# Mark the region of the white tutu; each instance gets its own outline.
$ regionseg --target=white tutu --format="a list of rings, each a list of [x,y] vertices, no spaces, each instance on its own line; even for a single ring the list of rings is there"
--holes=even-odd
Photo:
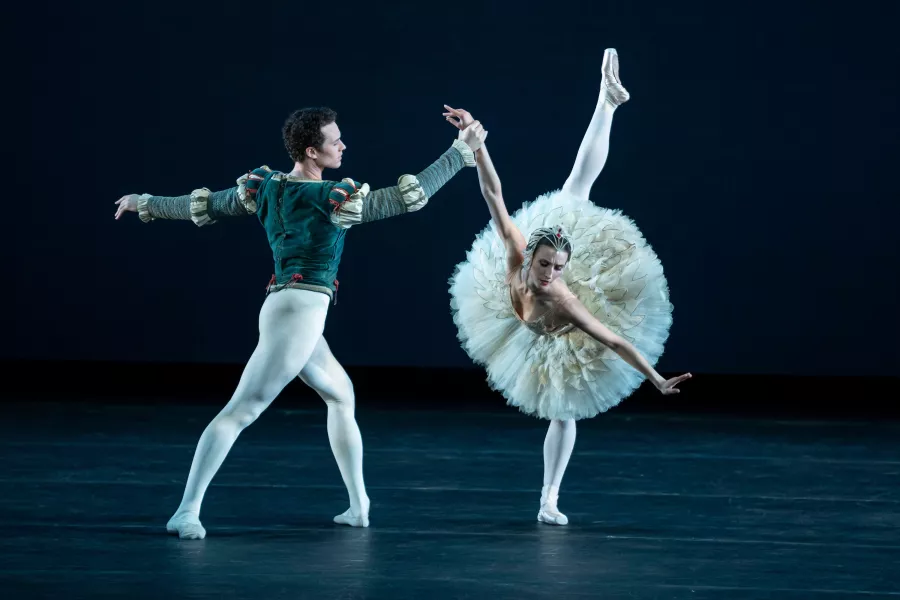
[[[476,238],[465,262],[458,264],[450,281],[451,309],[462,346],[474,362],[486,368],[490,386],[503,394],[509,404],[518,407],[521,411],[543,419],[588,419],[620,403],[639,386],[645,377],[608,348],[577,328],[558,336],[535,334],[516,317],[509,294],[505,246],[492,222]],[[619,211],[602,208],[585,199],[579,199],[566,192],[555,191],[526,204],[511,217],[526,239],[535,228],[563,225],[575,249],[562,276],[571,291],[608,328],[630,342],[654,366],[663,352],[672,320],[672,307],[661,263],[635,224]]]

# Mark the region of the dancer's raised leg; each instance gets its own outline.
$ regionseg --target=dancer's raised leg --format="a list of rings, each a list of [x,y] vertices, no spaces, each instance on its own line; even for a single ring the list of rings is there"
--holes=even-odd
[[[203,539],[206,533],[199,520],[201,504],[206,490],[238,436],[247,426],[253,423],[283,389],[305,366],[323,332],[330,300],[327,295],[312,291],[296,289],[285,289],[268,295],[259,314],[259,342],[244,371],[237,388],[229,402],[207,427],[201,437],[196,450],[181,504],[167,525],[167,530],[185,539]]]
[[[617,107],[628,101],[629,95],[619,80],[618,55],[614,49],[606,49],[602,65],[602,82],[597,104],[589,125],[578,151],[573,168],[562,189],[580,198],[588,198],[592,186],[602,170],[608,157],[610,133],[614,113]]]

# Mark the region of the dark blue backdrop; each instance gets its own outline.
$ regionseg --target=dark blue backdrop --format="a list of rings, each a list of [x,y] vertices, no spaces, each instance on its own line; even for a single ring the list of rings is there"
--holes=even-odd
[[[280,126],[291,109],[311,104],[335,107],[348,147],[343,166],[332,178],[350,176],[378,188],[427,165],[448,146],[455,132],[441,119],[442,103],[465,107],[483,121],[511,208],[563,183],[595,103],[603,48],[616,46],[632,101],[616,113],[609,163],[592,193],[597,203],[621,209],[636,220],[664,262],[676,311],[672,336],[660,368],[698,372],[897,375],[897,190],[890,171],[898,161],[898,49],[891,40],[897,9],[809,2],[749,3],[552,3],[533,6],[511,1],[442,5],[347,1],[342,3],[202,1],[174,4],[138,0],[105,10],[59,3],[36,3],[11,39],[18,65],[9,102],[26,100],[10,120],[9,130],[31,143],[15,148],[17,174],[7,182],[11,208],[4,219],[10,285],[0,352],[4,357],[156,361],[245,362],[255,345],[257,312],[273,267],[263,232],[253,217],[199,229],[188,223],[113,221],[114,200],[126,193],[180,194],[201,186],[221,190],[253,166],[290,169],[280,138]],[[467,366],[449,314],[447,279],[488,217],[472,169],[455,178],[421,213],[351,230],[340,275],[341,291],[325,332],[337,356],[347,365]]]

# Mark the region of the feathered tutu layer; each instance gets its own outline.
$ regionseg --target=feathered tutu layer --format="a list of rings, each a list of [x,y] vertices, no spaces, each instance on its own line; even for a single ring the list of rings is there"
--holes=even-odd
[[[462,346],[474,362],[486,368],[489,384],[523,412],[544,419],[588,419],[620,403],[639,386],[645,377],[608,348],[577,328],[558,336],[535,334],[516,317],[505,280],[507,272],[506,249],[492,221],[476,238],[465,262],[458,264],[450,281],[451,309]],[[654,366],[663,352],[672,321],[672,307],[661,263],[633,221],[614,210],[599,207],[586,199],[579,199],[564,191],[550,192],[525,205],[511,217],[526,239],[535,228],[563,225],[575,249],[562,276],[572,293],[607,327],[630,342]]]

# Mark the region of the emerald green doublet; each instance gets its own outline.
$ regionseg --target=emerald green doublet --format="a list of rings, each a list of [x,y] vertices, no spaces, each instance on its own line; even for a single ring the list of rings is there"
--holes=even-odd
[[[347,229],[332,223],[332,215],[348,197],[359,189],[360,184],[349,180],[340,182],[304,180],[281,173],[259,169],[253,172],[247,184],[247,193],[255,198],[258,207],[257,215],[266,232],[273,255],[275,272],[269,290],[290,286],[318,289],[331,296],[337,289],[337,274],[344,246]]]

